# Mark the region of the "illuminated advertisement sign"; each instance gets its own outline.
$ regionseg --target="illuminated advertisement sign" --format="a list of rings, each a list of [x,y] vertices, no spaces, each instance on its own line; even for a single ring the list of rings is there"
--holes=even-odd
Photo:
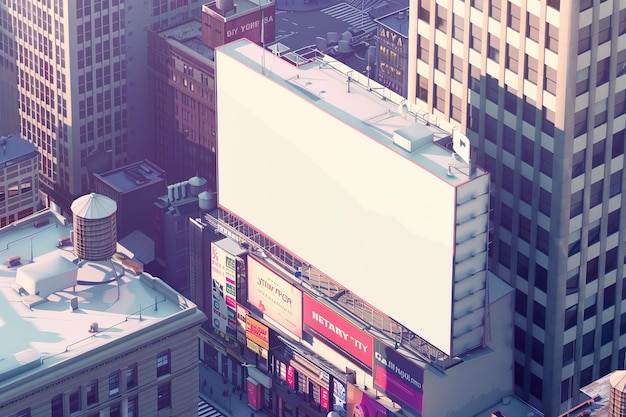
[[[212,287],[212,324],[214,328],[222,333],[226,333],[226,328],[228,324],[228,311],[226,301],[226,261],[227,253],[214,243],[211,243],[211,265]]]
[[[306,331],[309,331],[325,339],[361,362],[367,367],[371,369],[372,365],[373,338],[346,319],[341,316],[328,307],[306,294],[303,294],[303,325]]]
[[[242,305],[238,303],[237,306],[237,338],[238,342],[245,344],[247,336],[247,328],[246,323],[248,314],[248,310]]]
[[[347,384],[347,417],[387,417],[388,411],[383,405],[379,403],[373,398],[367,395],[352,384]]]
[[[284,328],[298,337],[302,337],[302,293],[290,283],[257,261],[248,255],[248,302],[260,310],[262,314],[275,321]]]
[[[258,11],[247,14],[239,18],[226,21],[224,26],[224,30],[226,35],[225,39],[225,43],[242,38],[247,38],[256,43],[260,43],[262,32],[265,44],[275,39],[275,29],[274,14],[275,6],[270,6]]]
[[[255,343],[259,346],[265,349],[269,349],[269,334],[268,327],[262,324],[258,321],[252,317],[248,316],[246,322],[246,337]]]
[[[329,391],[324,387],[320,386],[320,404],[321,408],[325,411],[329,411]]]
[[[337,380],[333,379],[332,385],[333,393],[333,411],[339,413],[342,417],[346,417],[346,389],[344,384]]]
[[[408,407],[415,411],[421,416],[423,412],[423,388],[424,370],[420,367],[401,356],[398,352],[375,339],[374,344],[374,354],[373,385],[378,390],[384,391],[388,397],[404,407]]]

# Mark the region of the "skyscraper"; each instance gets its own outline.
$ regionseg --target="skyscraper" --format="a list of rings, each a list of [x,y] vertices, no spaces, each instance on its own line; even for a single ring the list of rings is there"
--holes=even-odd
[[[412,0],[410,6],[408,102],[428,112],[431,123],[457,123],[476,147],[479,164],[492,174],[491,234],[489,269],[516,287],[514,382],[516,394],[543,410],[547,415],[555,416],[577,403],[578,389],[614,369],[623,367],[626,350],[626,285],[624,278],[624,231],[623,192],[626,107],[626,3],[618,0],[544,0],[474,0],[468,1]]]
[[[148,90],[147,63],[147,29],[163,27],[199,15],[199,0],[138,2],[123,0],[81,0],[75,1],[55,0],[46,2],[7,0],[8,19],[2,21],[6,39],[14,40],[18,81],[21,128],[21,135],[38,147],[41,157],[41,189],[56,203],[66,210],[73,197],[89,191],[89,172],[123,164],[150,156],[145,131],[147,122],[145,102]],[[108,155],[98,162],[97,151],[112,151]]]

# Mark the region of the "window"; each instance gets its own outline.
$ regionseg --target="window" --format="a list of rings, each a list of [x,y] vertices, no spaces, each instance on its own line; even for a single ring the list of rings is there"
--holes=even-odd
[[[488,38],[488,44],[487,57],[495,61],[499,61],[499,49],[500,39],[497,37],[489,33]]]
[[[109,417],[122,417],[121,407],[120,403],[117,403],[110,406],[109,415]]]
[[[544,348],[544,344],[538,340],[533,337],[532,339],[531,354],[532,360],[533,360],[541,365],[543,365],[544,361],[543,358]]]
[[[489,75],[486,75],[486,98],[492,102],[497,103],[498,101],[499,86],[498,85],[498,79]],[[495,123],[497,127],[497,120]]]
[[[445,93],[446,95],[445,89],[435,84],[434,83],[433,106],[440,111],[443,112],[445,111]]]
[[[596,85],[600,85],[607,82],[609,78],[610,68],[610,61],[611,57],[608,57],[599,61],[597,64]]]
[[[472,24],[470,24],[470,48],[471,48],[479,52],[481,52],[482,42],[482,28],[479,26]]]
[[[500,0],[490,0],[489,16],[495,19],[495,20],[500,21],[501,17],[501,5]]]
[[[504,98],[504,102],[505,110],[515,115],[517,111],[517,102],[518,104],[517,91],[513,87],[506,85],[505,88]]]
[[[79,388],[78,390],[74,391],[69,394],[69,408],[70,414],[81,410],[81,392]]]
[[[429,83],[428,80],[429,79],[424,76],[418,74],[417,77],[417,89],[418,89],[417,93],[417,97],[421,100],[427,102],[428,100],[428,87]]]
[[[478,93],[480,93],[481,74],[480,71],[479,67],[478,67],[471,65],[470,66],[469,83],[472,90]]]
[[[610,40],[611,36],[611,17],[610,15],[600,20],[599,24],[598,43],[599,45]]]
[[[585,52],[590,50],[591,46],[591,35],[592,37],[591,24],[579,29],[578,55]]]
[[[616,286],[615,282],[604,289],[604,293],[603,300],[604,309],[606,309],[614,305],[615,303],[616,290]],[[615,248],[611,250],[613,251],[614,249],[615,256],[616,258],[617,254],[617,248]]]
[[[464,38],[464,19],[460,16],[456,14],[453,14],[453,29],[452,27],[453,32],[452,34],[454,39],[458,40],[462,42],[463,42]]]
[[[547,255],[549,254],[549,232],[541,227],[537,225],[536,247],[541,251]],[[546,288],[543,288],[544,292],[546,291]],[[536,284],[538,287],[540,286]]]
[[[426,63],[429,63],[429,40],[420,35],[418,35],[418,59],[420,59]]]
[[[569,342],[563,346],[563,365],[565,365],[572,362],[574,354],[574,342]]]
[[[63,404],[63,395],[62,394],[56,396],[52,398],[51,403],[51,417],[63,417],[64,415]]]
[[[126,386],[127,390],[130,390],[137,387],[137,365],[138,364],[134,363],[126,369]]]
[[[594,281],[597,280],[598,276],[598,272],[599,258],[597,257],[588,261],[587,264],[586,283],[589,283]]]
[[[98,402],[98,385],[97,381],[92,381],[91,383],[86,386],[86,391],[87,407],[92,406],[97,404]]]
[[[518,236],[527,242],[530,242],[530,220],[524,216],[520,214],[519,217],[519,225]]]
[[[594,348],[595,330],[592,330],[584,335],[583,334],[583,339],[582,354],[583,356],[591,354],[593,352]]]
[[[157,356],[156,364],[157,370],[157,377],[158,377],[171,373],[170,362],[170,350],[162,352]]]
[[[171,407],[171,391],[170,380],[168,382],[158,385],[157,394],[157,402],[158,410],[160,410]]]
[[[31,417],[31,413],[30,408],[19,411],[16,415],[16,417]]]
[[[471,6],[481,11],[483,10],[483,0],[471,0]]]
[[[576,137],[580,136],[585,133],[586,133],[587,129],[587,112],[588,114],[587,107],[575,113],[574,136]]]
[[[544,89],[552,94],[556,95],[557,75],[557,71],[549,66],[545,65],[544,68],[545,71],[544,76]]]
[[[616,247],[606,251],[605,258],[605,273],[608,273],[616,269],[617,267],[618,252],[618,248]],[[605,296],[605,308],[607,307],[606,294]]]
[[[551,212],[551,193],[543,188],[539,187],[539,211],[544,214],[550,216]]]
[[[537,302],[533,302],[533,323],[537,325],[540,329],[545,329],[545,306],[544,306]]]
[[[527,313],[527,295],[518,289],[516,289],[515,292],[515,311],[525,317],[526,317]]]
[[[619,22],[618,31],[619,35],[626,33],[626,9],[621,9],[619,15]]]
[[[569,295],[577,293],[579,288],[579,280],[580,276],[578,267],[568,271],[568,278],[566,282],[566,294]]]
[[[127,417],[139,417],[138,408],[138,401],[137,397],[132,397],[134,398],[129,398],[128,403],[128,410]]]
[[[519,50],[515,47],[507,43],[506,49],[507,47],[507,54],[505,64],[506,68],[518,74],[519,62]]]
[[[430,20],[430,0],[421,0],[419,5],[418,14],[418,18],[423,21],[425,22],[429,22]]]
[[[611,154],[612,158],[615,158],[619,156],[624,154],[624,149],[625,149],[624,145],[626,138],[626,130],[621,130],[613,135],[612,151]]]
[[[539,17],[531,13],[527,13],[527,31],[526,36],[536,42],[540,41],[539,40]]]
[[[452,74],[452,78],[456,80],[457,81],[462,82],[463,80],[463,59],[453,54],[452,55],[452,69],[451,67]]]
[[[512,219],[513,215],[512,208],[507,205],[503,203],[502,205],[501,203],[500,223],[500,227],[501,226],[510,231],[512,230]]]
[[[498,260],[499,262],[500,263],[507,268],[510,268],[511,254],[511,247],[505,242],[501,240],[499,242]]]
[[[462,118],[462,99],[452,94],[450,97],[451,101],[450,108],[450,117],[458,122],[460,122]]]
[[[528,280],[529,268],[529,258],[525,255],[520,252],[518,252],[517,257],[517,275],[525,280]]]
[[[615,94],[614,117],[616,118],[621,115],[626,114],[626,90],[623,90]]]
[[[546,48],[554,52],[558,52],[558,28],[548,22],[546,25]]]
[[[581,0],[580,3],[580,9],[579,9],[581,12],[588,9],[592,7],[593,3],[593,0]]]
[[[566,309],[564,319],[564,330],[567,330],[577,325],[577,304],[574,304],[574,305]]]
[[[447,9],[438,4],[436,6],[436,20],[435,24],[437,29],[441,30],[442,32],[447,33]]]
[[[507,20],[507,26],[518,32],[520,31],[520,20],[521,12],[520,7],[510,2],[509,1],[508,6],[509,6]]]
[[[114,397],[120,394],[120,372],[118,371],[114,371],[116,372],[111,373],[109,377],[109,397]]]
[[[603,179],[600,179],[600,180],[592,184],[590,188],[590,194],[589,198],[590,208],[596,206],[596,205],[601,204],[602,200],[603,186]]]
[[[606,141],[602,140],[593,145],[592,164],[592,168],[594,168],[604,163],[605,159],[605,142]]]
[[[543,398],[543,379],[542,379],[533,373],[531,371],[530,376],[530,394],[540,400]]]
[[[620,217],[620,210],[618,207],[618,209],[608,214],[607,219],[607,236],[608,236],[615,233],[619,231]]]
[[[538,71],[538,63],[537,59],[529,55],[525,54],[525,78],[537,85]]]
[[[447,72],[446,63],[446,49],[438,45],[435,45],[435,67],[439,70],[445,73]]]
[[[516,325],[514,331],[514,344],[516,349],[521,351],[524,352],[526,351],[525,346],[525,340],[526,332],[522,329]]]
[[[588,239],[587,245],[590,246],[598,242],[599,242],[600,238],[601,228],[601,224],[600,219],[597,220],[589,224],[588,237],[587,241]]]
[[[622,180],[623,170],[619,170],[612,174],[611,174],[610,178],[609,197],[613,197],[618,195],[621,193],[622,189]]]
[[[585,93],[589,91],[589,67],[585,67],[577,72],[576,94],[577,96]]]
[[[540,149],[540,168],[541,172],[551,177],[553,172],[553,156],[552,152],[542,147]]]
[[[522,176],[520,176],[520,197],[522,200],[530,205],[532,205],[532,181]]]

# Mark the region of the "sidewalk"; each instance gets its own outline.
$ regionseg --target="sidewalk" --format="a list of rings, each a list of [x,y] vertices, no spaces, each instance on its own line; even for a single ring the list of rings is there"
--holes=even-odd
[[[229,382],[225,384],[221,375],[201,362],[199,368],[200,386],[200,391],[199,396],[208,403],[221,412],[224,416],[233,417],[264,417],[271,417],[263,411],[254,411],[247,403],[247,399],[246,386],[239,391]],[[203,384],[206,380],[206,385]]]
[[[319,10],[341,2],[342,0],[275,0],[277,10],[281,10],[291,12],[307,12]]]

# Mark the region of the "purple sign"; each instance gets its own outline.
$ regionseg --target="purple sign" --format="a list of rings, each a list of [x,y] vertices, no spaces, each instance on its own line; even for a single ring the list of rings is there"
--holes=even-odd
[[[424,372],[422,368],[402,356],[392,348],[385,345],[378,340],[374,338],[374,352],[373,385],[377,389],[385,392],[388,397],[404,407],[407,407],[415,411],[421,416],[423,412],[423,384]]]

